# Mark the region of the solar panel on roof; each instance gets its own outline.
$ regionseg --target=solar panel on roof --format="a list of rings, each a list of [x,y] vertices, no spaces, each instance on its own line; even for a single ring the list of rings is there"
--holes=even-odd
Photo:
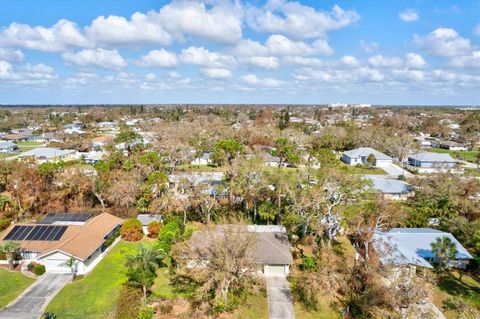
[[[33,240],[40,240],[41,237],[42,239],[43,234],[47,231],[49,226],[36,226],[38,227],[42,228],[41,229],[34,238]]]
[[[56,234],[52,240],[56,241],[60,239],[66,230],[67,228],[67,226],[60,226],[60,229]]]
[[[49,226],[47,229],[42,235],[39,239],[40,240],[46,240],[47,236],[51,234],[50,233],[54,230],[55,226]]]
[[[5,236],[4,240],[10,240],[12,236],[16,234],[16,232],[20,230],[20,226],[14,226],[12,230]]]
[[[57,222],[84,222],[91,218],[92,214],[86,213],[50,213],[46,215],[42,221],[38,222],[40,224],[51,224]]]
[[[51,233],[44,239],[48,241],[54,240],[53,239],[60,230],[62,228],[60,227],[55,226]]]
[[[37,227],[34,228],[28,235],[25,239],[26,240],[31,240],[37,235],[41,228],[37,226]]]
[[[11,240],[24,240],[25,238],[28,234],[33,228],[35,226],[19,226],[20,228],[20,230],[15,233],[11,238]]]

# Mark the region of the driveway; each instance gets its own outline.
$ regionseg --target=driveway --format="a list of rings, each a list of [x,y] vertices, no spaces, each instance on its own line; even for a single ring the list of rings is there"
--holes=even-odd
[[[43,314],[44,310],[50,301],[71,279],[72,275],[70,274],[63,274],[45,273],[35,282],[19,297],[0,312],[0,319],[38,319]]]
[[[269,319],[295,319],[294,311],[289,284],[285,277],[281,276],[266,276],[268,298],[269,314]]]
[[[405,175],[406,177],[410,177],[412,174],[406,170],[403,170],[401,167],[394,164],[383,167],[380,167],[385,171],[386,171],[389,176],[396,178],[400,175]]]

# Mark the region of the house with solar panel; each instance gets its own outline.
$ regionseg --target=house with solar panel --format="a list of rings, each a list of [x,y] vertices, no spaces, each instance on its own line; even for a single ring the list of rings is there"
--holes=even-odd
[[[356,165],[368,165],[368,157],[372,154],[375,158],[374,167],[384,167],[392,165],[393,159],[389,156],[374,149],[370,147],[361,147],[363,148],[358,148],[346,151],[342,154],[341,159],[346,164],[355,166]]]
[[[472,255],[468,252],[452,234],[438,230],[429,228],[393,228],[388,231],[377,231],[374,235],[374,245],[375,249],[379,255],[382,263],[392,265],[397,267],[406,266],[433,268],[432,263],[434,263],[436,257],[432,250],[431,244],[435,242],[438,238],[446,236],[455,244],[458,251],[455,260],[450,267],[465,269],[469,260],[473,259]]]
[[[36,223],[11,225],[0,237],[0,244],[6,241],[18,242],[20,246],[19,254],[23,257],[24,265],[34,262],[45,265],[47,272],[64,273],[71,273],[71,268],[66,265],[68,260],[75,258],[75,266],[77,274],[85,274],[91,271],[104,255],[104,242],[111,237],[119,230],[121,219],[105,212],[95,216],[90,214],[80,213],[50,213],[42,220]]]

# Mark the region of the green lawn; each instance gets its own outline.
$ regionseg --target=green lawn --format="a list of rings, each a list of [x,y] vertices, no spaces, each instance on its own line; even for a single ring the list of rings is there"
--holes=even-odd
[[[13,156],[19,154],[17,153],[0,153],[0,158],[5,158]]]
[[[478,177],[480,177],[480,171],[474,168],[464,168],[465,174],[468,175]]]
[[[438,153],[447,153],[451,155],[452,157],[463,160],[475,163],[477,154],[480,153],[480,151],[453,151],[444,149],[436,148],[429,148],[428,151]]]
[[[343,318],[339,312],[335,310],[330,307],[322,307],[318,310],[314,311],[311,311],[305,308],[302,304],[298,302],[294,304],[295,317],[297,318],[308,319],[339,319]]]
[[[170,284],[170,276],[169,271],[167,267],[162,267],[157,270],[157,277],[154,282],[154,284],[150,289],[153,294],[161,298],[172,299],[174,299],[176,296],[171,285]]]
[[[18,296],[28,287],[35,281],[35,279],[27,277],[22,274],[18,272],[11,272],[5,269],[0,268],[0,309],[4,307]]]
[[[134,255],[138,244],[120,241],[95,268],[90,274],[73,282],[64,287],[48,306],[47,311],[55,313],[60,318],[99,318],[111,318],[115,307],[116,294],[120,285],[126,281],[125,270],[126,255]]]
[[[453,310],[446,310],[444,307],[444,302],[453,297],[459,297],[462,299],[472,302],[476,307],[480,309],[480,283],[473,278],[467,275],[463,275],[461,281],[458,273],[453,273],[442,280],[441,280],[438,286],[433,287],[433,296],[436,304],[448,319],[458,318],[458,314]]]
[[[37,148],[45,144],[38,142],[22,141],[17,143],[18,149],[22,152],[28,151],[32,149]]]
[[[352,174],[373,175],[385,175],[388,173],[383,170],[384,169],[378,168],[368,168],[360,166],[356,166],[348,165],[342,162],[340,162],[335,166],[341,171],[348,174]]]
[[[239,308],[235,310],[229,318],[236,319],[269,319],[268,310],[268,300],[266,296],[260,295],[252,295],[248,296],[246,300],[241,304]],[[298,316],[296,318],[304,318]]]

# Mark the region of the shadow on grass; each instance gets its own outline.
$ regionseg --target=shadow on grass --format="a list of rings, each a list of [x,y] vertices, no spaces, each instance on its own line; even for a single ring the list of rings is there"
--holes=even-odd
[[[480,305],[480,287],[471,285],[464,280],[460,280],[460,279],[451,274],[441,280],[439,287],[442,291],[444,291],[453,296],[457,296],[462,298],[469,299],[476,303],[476,304]]]

